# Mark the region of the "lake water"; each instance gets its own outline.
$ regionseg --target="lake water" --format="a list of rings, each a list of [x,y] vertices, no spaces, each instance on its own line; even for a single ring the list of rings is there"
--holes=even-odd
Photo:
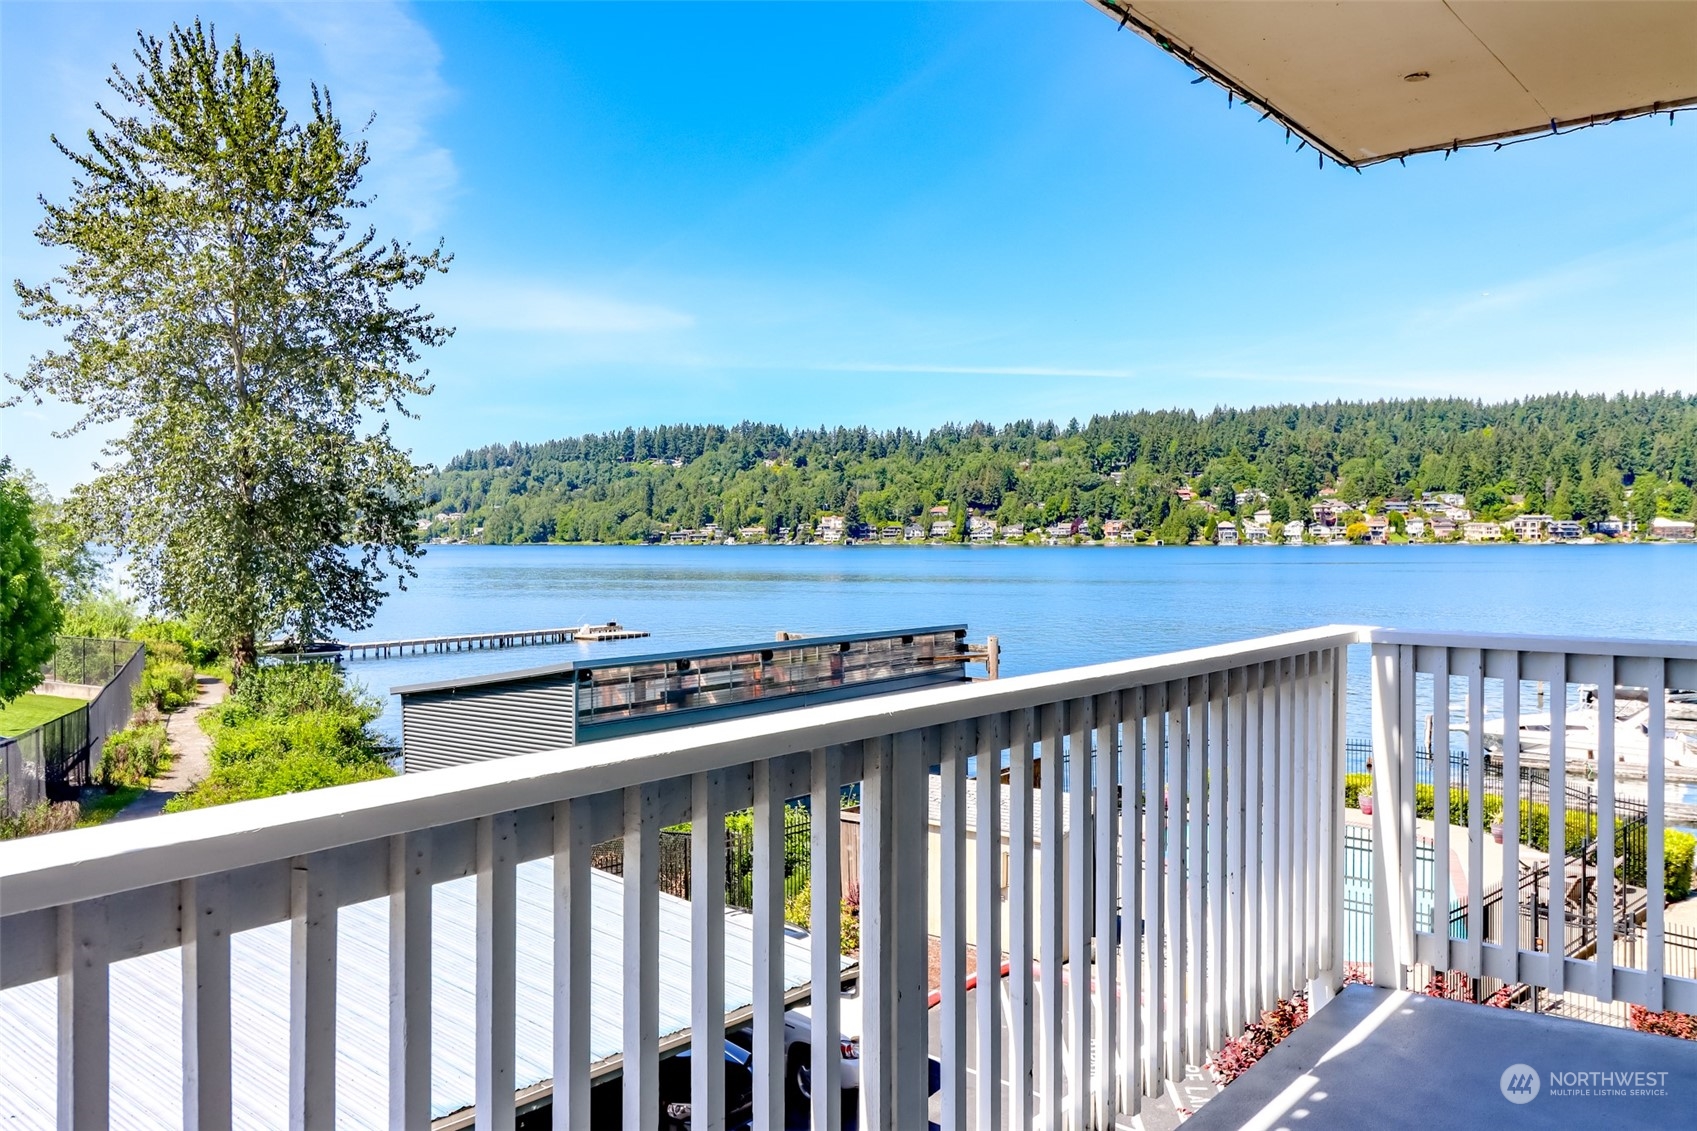
[[[778,629],[815,635],[965,622],[972,640],[999,635],[1005,676],[1134,657],[1335,623],[1430,629],[1697,641],[1697,548],[1665,545],[1622,546],[1447,546],[1208,548],[1058,547],[504,546],[431,547],[408,590],[390,595],[372,626],[351,639],[389,639],[613,621],[652,633],[635,641],[431,655],[349,663],[348,671],[378,694],[403,684],[584,658],[769,641]],[[388,698],[382,728],[399,736],[399,700]],[[1365,725],[1365,711],[1351,707],[1352,731]]]

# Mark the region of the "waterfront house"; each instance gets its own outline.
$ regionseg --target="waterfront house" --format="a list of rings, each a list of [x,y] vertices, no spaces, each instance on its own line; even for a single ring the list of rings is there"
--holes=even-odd
[[[1475,542],[1501,541],[1503,534],[1503,525],[1492,522],[1467,522],[1463,527],[1465,541]]]
[[[1256,511],[1252,517],[1255,523],[1263,527],[1270,527],[1273,521],[1273,517],[1271,511],[1265,508],[1261,508]]]
[[[1411,541],[1423,538],[1426,532],[1427,523],[1424,518],[1416,516],[1408,519],[1406,523],[1406,532]]]
[[[1005,541],[1009,541],[1023,539],[1026,533],[1026,529],[1023,523],[1011,523],[1006,525],[1002,529],[1003,537]]]
[[[1585,535],[1582,523],[1572,520],[1558,520],[1552,519],[1547,526],[1548,539],[1552,541],[1569,542],[1578,540]]]
[[[1611,515],[1603,519],[1595,521],[1590,524],[1590,529],[1593,533],[1607,535],[1611,537],[1619,537],[1625,530],[1625,526],[1621,518],[1615,515]]]
[[[765,541],[767,535],[764,527],[751,525],[739,528],[737,536],[738,541],[746,543]]]
[[[1690,521],[1657,516],[1649,522],[1649,536],[1653,538],[1680,541],[1691,541],[1697,538],[1697,523]]]
[[[903,536],[906,541],[923,541],[926,537],[926,526],[916,522],[905,526],[903,530]]]
[[[1103,533],[1104,541],[1110,544],[1117,544],[1121,539],[1125,531],[1125,524],[1124,520],[1113,518],[1103,520]]]
[[[1227,522],[1223,522],[1218,525],[1216,533],[1216,543],[1221,546],[1236,546],[1239,542],[1238,530],[1234,524]]]
[[[1266,524],[1257,520],[1243,522],[1243,541],[1248,544],[1255,545],[1262,545],[1268,542],[1268,528]]]
[[[1284,541],[1286,545],[1299,545],[1303,544],[1304,525],[1300,519],[1292,519],[1284,524],[1283,529]]]
[[[945,519],[932,521],[929,528],[929,535],[931,539],[946,539],[952,537],[954,530],[954,524]]]
[[[1253,1126],[1338,1131],[1395,1121],[1445,1127],[1684,1125],[1697,1043],[1424,996],[1421,987],[1532,1002],[1590,997],[1617,1008],[1697,1014],[1697,989],[1666,905],[1611,865],[1641,819],[1652,888],[1660,888],[1670,804],[1653,791],[1627,822],[1614,758],[1596,759],[1597,839],[1578,853],[1567,899],[1533,885],[1524,906],[1468,860],[1539,877],[1512,804],[1500,845],[1484,826],[1487,684],[1543,685],[1553,705],[1627,688],[1659,722],[1671,688],[1697,688],[1697,645],[1333,625],[1078,669],[948,685],[491,758],[436,771],[0,844],[0,989],[4,1002],[7,1114],[76,1131],[119,1125],[225,1127],[249,1121],[251,1049],[270,1057],[264,1117],[300,1127],[513,1128],[520,1107],[572,1129],[588,1127],[591,1080],[617,1064],[626,1128],[659,1127],[660,1059],[693,1044],[690,1123],[725,1125],[722,1045],[729,1020],[753,1033],[756,1126],[782,1127],[792,1066],[835,1082],[845,1048],[859,1056],[858,1127],[1121,1127],[1279,1002],[1303,995],[1310,1017],[1282,1046],[1192,1115],[1194,1129]],[[1177,55],[1320,155],[1350,166],[1434,154],[1697,102],[1697,5],[1119,4],[1101,0],[1104,39],[1121,27]],[[840,968],[844,886],[836,866],[813,871],[805,942],[785,931],[788,801],[807,799],[809,855],[835,864],[844,845],[843,788],[859,791],[855,1043],[837,1040],[846,1003],[834,974],[808,988],[818,1041],[787,1065],[784,1036],[793,973]],[[1544,1096],[1511,1108],[1519,1063],[1589,1078],[1600,1065],[1661,1073],[1676,1095]],[[746,935],[726,926],[726,816],[747,811],[752,877]],[[1415,817],[1422,775],[1448,775],[1450,759],[1421,760],[1426,717],[1453,715],[1470,772],[1432,787],[1436,820]],[[660,898],[661,832],[687,823],[693,899]],[[1345,805],[1350,734],[1370,731],[1372,815]],[[275,992],[256,1000],[245,957],[262,940],[277,953]],[[1008,972],[967,989],[968,937]],[[969,838],[968,797],[982,814],[1007,812],[1007,835]],[[1649,781],[1673,762],[1660,725],[1643,734]],[[813,1126],[841,1126],[836,1089],[817,1087]],[[683,695],[694,676],[674,659],[653,677]],[[608,883],[594,848],[619,843],[621,882]],[[1522,781],[1519,744],[1499,748],[1502,782]],[[1547,793],[1559,828],[1566,767],[1555,759]],[[495,750],[531,734],[494,714]],[[662,941],[687,913],[688,949]],[[1690,535],[1690,523],[1668,519],[1650,530]]]
[[[984,543],[994,540],[998,528],[996,523],[991,519],[977,515],[968,518],[967,527],[969,540],[975,543]]]
[[[1365,520],[1370,544],[1381,545],[1386,544],[1388,540],[1389,526],[1388,518],[1383,515],[1370,515]]]
[[[1309,509],[1314,522],[1325,526],[1335,525],[1342,510],[1333,501],[1321,500],[1315,502]]]
[[[1454,537],[1457,527],[1454,521],[1446,517],[1439,517],[1431,520],[1431,530],[1434,538],[1440,541],[1448,540]]]
[[[845,517],[838,515],[823,515],[818,521],[818,530],[821,541],[827,543],[836,543],[844,541],[847,535],[847,531]]]
[[[902,540],[903,534],[903,527],[896,525],[882,527],[879,533],[881,543],[896,543]]]
[[[1543,542],[1548,538],[1548,526],[1553,520],[1548,514],[1524,514],[1515,517],[1505,524],[1507,530],[1522,542]]]

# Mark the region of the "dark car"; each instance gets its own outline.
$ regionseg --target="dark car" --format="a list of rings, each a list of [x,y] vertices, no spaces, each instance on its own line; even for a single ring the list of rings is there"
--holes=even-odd
[[[691,1127],[691,1050],[686,1048],[660,1060],[658,1065],[659,1131],[688,1131]],[[724,1041],[726,1131],[750,1131],[753,1124],[753,1100],[754,1082],[752,1053],[731,1038]],[[590,1092],[590,1125],[597,1131],[619,1131],[623,1125],[623,1079],[615,1078],[595,1085]],[[539,1131],[552,1125],[532,1119],[525,1121],[526,1131]]]

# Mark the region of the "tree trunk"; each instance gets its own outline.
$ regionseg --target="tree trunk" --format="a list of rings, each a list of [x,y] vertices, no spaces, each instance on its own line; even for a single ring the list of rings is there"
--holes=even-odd
[[[244,632],[237,636],[232,646],[231,655],[233,675],[238,682],[243,673],[257,661],[257,650],[255,636],[250,632]]]

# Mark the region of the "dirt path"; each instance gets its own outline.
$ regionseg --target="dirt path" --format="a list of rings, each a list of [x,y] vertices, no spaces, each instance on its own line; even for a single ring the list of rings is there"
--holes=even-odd
[[[153,781],[151,787],[113,817],[111,821],[124,821],[160,814],[170,799],[190,788],[210,772],[209,751],[211,740],[198,724],[199,716],[208,708],[222,701],[228,689],[223,683],[208,675],[198,678],[199,692],[194,702],[166,717],[167,734],[172,753],[172,761],[169,769]]]

